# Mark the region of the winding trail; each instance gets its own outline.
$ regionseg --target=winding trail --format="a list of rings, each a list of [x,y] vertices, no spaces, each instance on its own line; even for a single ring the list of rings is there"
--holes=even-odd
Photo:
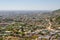
[[[51,21],[48,19],[45,20],[48,21],[49,25],[47,28],[47,29],[51,31],[56,31],[53,29],[51,29],[52,25]]]

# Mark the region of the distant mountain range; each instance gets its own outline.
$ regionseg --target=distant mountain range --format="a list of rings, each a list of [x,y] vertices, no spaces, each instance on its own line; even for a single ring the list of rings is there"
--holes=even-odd
[[[48,11],[43,11],[36,10],[32,11],[0,11],[0,16],[13,16],[21,14],[32,14],[41,13],[50,12]]]
[[[28,11],[0,11],[0,16],[8,17],[9,16],[14,16],[22,14],[42,14],[43,16],[46,15],[60,15],[60,9],[52,11],[45,10],[41,11],[42,10],[38,10],[30,11],[32,10]]]

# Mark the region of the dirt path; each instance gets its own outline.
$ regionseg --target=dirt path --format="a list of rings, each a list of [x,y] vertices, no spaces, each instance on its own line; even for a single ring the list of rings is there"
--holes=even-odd
[[[51,29],[52,25],[51,21],[48,19],[45,20],[48,21],[49,27],[48,25],[47,29],[53,31],[55,30]]]

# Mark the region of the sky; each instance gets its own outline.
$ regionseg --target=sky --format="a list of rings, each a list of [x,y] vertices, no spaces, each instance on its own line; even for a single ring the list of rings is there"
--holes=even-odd
[[[60,9],[60,0],[0,0],[0,10],[53,10]]]

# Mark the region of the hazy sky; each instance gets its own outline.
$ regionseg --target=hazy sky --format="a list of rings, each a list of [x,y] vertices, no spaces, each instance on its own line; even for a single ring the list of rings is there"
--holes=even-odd
[[[55,10],[60,8],[60,0],[0,0],[0,10]]]

